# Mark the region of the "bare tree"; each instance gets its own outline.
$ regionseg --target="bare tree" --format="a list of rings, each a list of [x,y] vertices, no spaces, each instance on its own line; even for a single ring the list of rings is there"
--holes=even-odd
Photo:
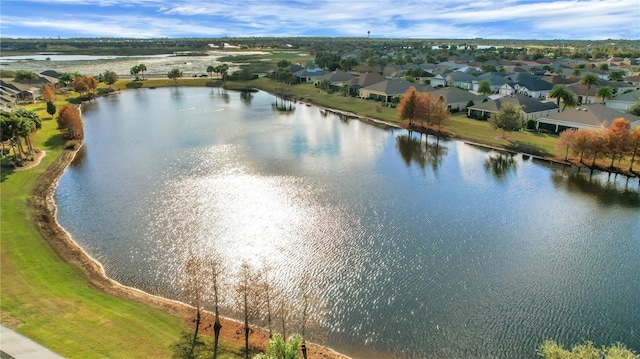
[[[222,267],[218,258],[214,258],[209,261],[208,269],[209,267],[211,282],[211,292],[213,301],[214,311],[215,318],[213,327],[214,331],[213,359],[217,358],[218,347],[221,328],[219,311],[220,303],[220,288],[222,276]]]
[[[257,315],[258,309],[258,297],[256,291],[257,277],[255,271],[248,262],[243,261],[238,275],[236,288],[235,288],[237,296],[236,298],[238,306],[240,306],[242,315],[244,320],[245,352],[245,358],[249,359],[249,336],[251,332],[249,325],[249,321],[254,319]]]
[[[195,328],[191,344],[190,352],[192,356],[196,348],[201,318],[202,307],[206,290],[205,285],[206,281],[203,277],[204,271],[204,266],[203,261],[198,258],[194,255],[190,255],[186,262],[181,274],[182,296],[185,302],[196,308],[196,317],[193,321],[195,322]]]

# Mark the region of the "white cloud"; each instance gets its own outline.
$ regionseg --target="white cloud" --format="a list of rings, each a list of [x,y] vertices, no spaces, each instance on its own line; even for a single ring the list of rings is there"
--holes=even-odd
[[[59,18],[48,21],[44,14],[39,21],[32,21],[33,14],[19,22],[23,26],[41,28],[50,27],[75,32],[80,36],[132,36],[137,37],[226,36],[364,36],[369,29],[375,37],[449,38],[580,38],[584,39],[613,37],[625,33],[627,38],[640,38],[640,8],[636,0],[561,0],[555,1],[507,0],[503,1],[483,0],[419,1],[371,0],[312,0],[285,1],[281,0],[245,0],[240,2],[228,0],[205,1],[195,0],[162,1],[142,0],[87,0],[80,4],[101,6],[106,9],[92,14],[77,14],[66,24],[57,24]],[[70,8],[79,2],[67,0],[53,1]],[[103,13],[103,17],[96,17],[95,13]],[[3,15],[2,23],[9,24]],[[51,4],[40,0],[34,0],[43,4]],[[82,29],[83,24],[89,24],[88,28]],[[134,19],[132,12],[140,16]]]

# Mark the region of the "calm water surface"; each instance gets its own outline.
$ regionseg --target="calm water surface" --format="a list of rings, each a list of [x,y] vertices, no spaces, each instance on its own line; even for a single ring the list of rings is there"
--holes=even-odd
[[[178,297],[178,276],[189,253],[220,254],[226,267],[235,272],[243,260],[258,265],[265,260],[274,267],[275,282],[295,296],[303,277],[312,279],[312,292],[331,309],[323,323],[330,332],[327,344],[354,357],[439,358],[535,358],[535,347],[547,337],[572,345],[586,338],[600,345],[620,341],[640,352],[640,200],[637,180],[608,179],[606,175],[587,177],[517,156],[511,157],[455,141],[445,141],[323,113],[318,107],[295,104],[295,112],[284,113],[273,110],[274,96],[260,92],[249,95],[201,88],[167,88],[133,91],[99,99],[85,108],[86,138],[84,150],[60,180],[56,193],[59,221],[85,249],[105,266],[107,273],[118,281],[163,296]]]

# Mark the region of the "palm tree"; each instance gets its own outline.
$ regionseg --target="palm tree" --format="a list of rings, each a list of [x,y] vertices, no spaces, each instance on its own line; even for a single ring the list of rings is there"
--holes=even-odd
[[[213,65],[209,65],[206,70],[209,75],[210,78],[212,78],[212,74],[217,71],[215,71],[215,67]]]
[[[131,75],[134,75],[136,80],[140,79],[139,78],[138,74],[139,74],[141,70],[140,71],[139,65],[134,65],[136,66],[131,67],[130,72]]]
[[[577,100],[577,96],[575,93],[568,91],[566,97],[562,97],[563,105],[562,111],[564,111],[567,106],[572,107],[576,107],[578,104]]]
[[[573,76],[575,77],[579,77],[581,74],[581,70],[579,68],[575,68],[572,73]]]
[[[146,65],[141,63],[141,64],[138,65],[138,69],[142,74],[142,78],[144,81],[144,72],[148,70],[147,69]]]
[[[560,100],[563,99],[568,96],[570,92],[567,89],[564,85],[560,84],[558,84],[553,87],[549,94],[550,99],[551,98],[555,98],[557,101],[557,106],[560,107]]]
[[[602,98],[604,103],[607,104],[605,103],[613,97],[613,95],[614,91],[612,87],[608,86],[604,86],[599,88],[596,93],[596,97],[598,98]]]
[[[588,98],[589,100],[589,95],[590,89],[592,86],[600,84],[600,80],[595,73],[587,73],[580,81],[579,83],[583,85],[587,86],[587,93],[585,103],[589,103]]]

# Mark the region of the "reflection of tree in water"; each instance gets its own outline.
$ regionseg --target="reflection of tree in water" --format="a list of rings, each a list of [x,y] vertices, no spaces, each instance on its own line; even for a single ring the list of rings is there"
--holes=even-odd
[[[82,166],[83,161],[86,156],[86,144],[80,147],[76,153],[74,158],[70,164],[70,167],[78,167]]]
[[[275,103],[272,104],[273,109],[278,111],[281,112],[289,112],[289,113],[295,110],[295,106],[293,106],[293,101],[289,99],[276,96],[275,99]]]
[[[509,154],[499,153],[499,154],[490,156],[485,160],[484,165],[485,170],[492,173],[496,179],[502,180],[507,176],[509,172],[515,172],[517,168],[517,163],[513,154]]]
[[[229,103],[230,101],[230,96],[227,90],[223,88],[219,87],[214,88],[216,89],[212,88],[211,89],[210,95],[217,97],[222,98],[225,103]]]
[[[640,191],[629,188],[629,181],[626,181],[624,188],[621,188],[621,184],[613,180],[603,181],[597,178],[578,173],[569,173],[562,171],[553,171],[550,178],[556,187],[561,187],[572,193],[586,194],[595,198],[600,204],[605,206],[616,205],[633,208],[640,208]]]
[[[240,92],[240,98],[242,101],[244,103],[248,105],[251,104],[253,97],[253,93],[250,91],[244,90]]]
[[[440,144],[440,138],[436,137],[436,143],[429,142],[427,134],[424,141],[422,135],[418,138],[412,136],[410,131],[408,135],[400,135],[396,137],[397,147],[403,159],[408,166],[413,162],[423,169],[428,166],[431,166],[434,171],[437,171],[448,151],[448,148]]]

